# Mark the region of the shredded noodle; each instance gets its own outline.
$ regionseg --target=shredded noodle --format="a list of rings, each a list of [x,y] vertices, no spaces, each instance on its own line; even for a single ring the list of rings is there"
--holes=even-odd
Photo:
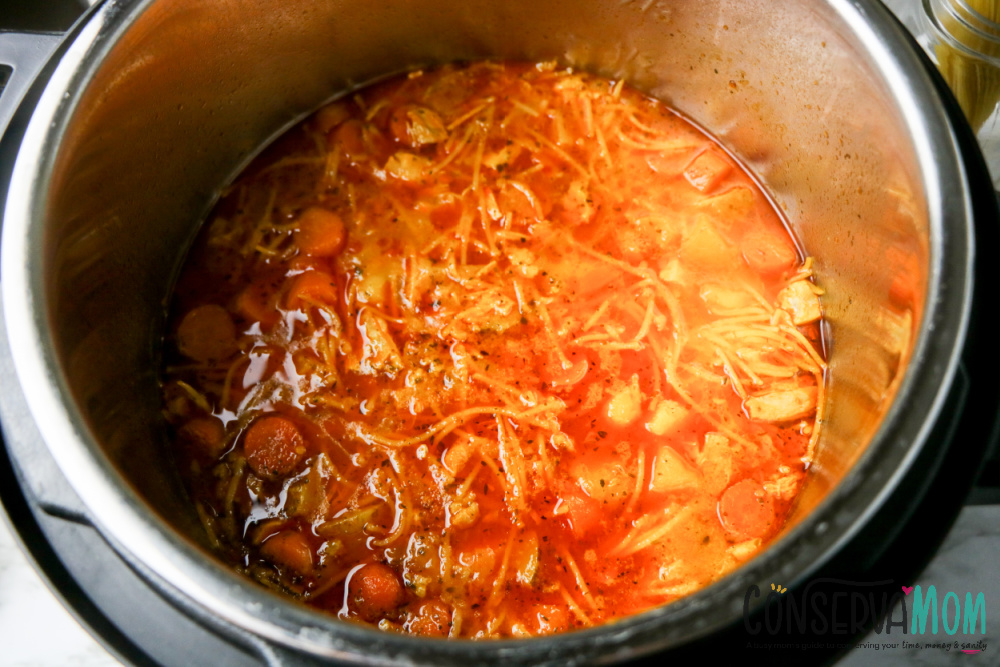
[[[332,103],[270,147],[222,196],[180,277],[172,311],[163,394],[184,477],[209,542],[222,558],[261,584],[342,617],[401,632],[475,638],[525,636],[591,626],[677,600],[738,566],[779,533],[819,445],[826,398],[820,296],[811,259],[802,257],[763,190],[724,149],[682,117],[624,85],[548,64],[479,63],[414,72]]]

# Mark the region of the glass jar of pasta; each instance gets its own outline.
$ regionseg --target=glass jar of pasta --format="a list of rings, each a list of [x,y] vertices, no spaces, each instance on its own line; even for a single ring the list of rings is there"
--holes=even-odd
[[[1000,188],[1000,123],[998,110],[1000,103],[1000,3],[996,0],[920,0],[920,10],[914,13],[913,24],[907,26],[914,30],[921,45],[935,63],[953,92],[978,139],[989,166],[995,187]]]

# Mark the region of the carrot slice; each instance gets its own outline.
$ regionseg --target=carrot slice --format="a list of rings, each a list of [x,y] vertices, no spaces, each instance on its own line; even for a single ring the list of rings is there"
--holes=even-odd
[[[330,104],[317,111],[313,120],[320,132],[326,134],[348,119],[349,119],[351,114],[346,103],[338,101]]]
[[[364,157],[367,152],[362,135],[362,125],[360,120],[352,119],[340,124],[331,134],[333,143],[339,145],[341,150],[350,162],[355,162]]]
[[[286,295],[286,307],[293,310],[315,304],[334,305],[338,299],[336,283],[332,275],[322,271],[308,271],[294,277]]]
[[[221,305],[209,304],[196,307],[186,314],[177,329],[177,344],[181,354],[199,362],[208,362],[227,358],[237,349],[235,326],[228,312]]]
[[[196,449],[214,458],[221,454],[222,447],[225,443],[225,429],[221,420],[215,417],[196,417],[183,425],[179,430],[178,435],[181,440],[191,445]]]
[[[313,567],[313,550],[307,538],[297,531],[283,531],[269,537],[260,547],[261,554],[273,562],[286,566],[300,573],[310,573]]]
[[[331,256],[337,254],[343,246],[346,235],[345,225],[341,217],[331,210],[320,206],[311,206],[303,211],[299,217],[297,228],[294,235],[295,243],[304,254],[311,256]]]
[[[236,298],[234,306],[237,314],[250,323],[260,323],[264,328],[269,328],[277,322],[279,317],[274,298],[274,289],[269,281],[255,281],[241,291]]]
[[[742,246],[744,258],[749,266],[756,271],[764,275],[773,276],[790,269],[797,259],[796,252],[789,239],[777,232],[765,229],[752,229],[743,236]]]
[[[405,592],[398,576],[394,570],[385,564],[371,563],[363,566],[351,576],[348,587],[350,603],[356,613],[366,620],[373,621],[400,606],[405,600]]]
[[[761,484],[751,479],[744,479],[725,490],[718,504],[718,514],[724,528],[738,537],[746,539],[762,537],[769,533],[776,519],[774,503],[770,495],[766,493]]]
[[[296,425],[289,419],[276,415],[269,415],[255,421],[247,431],[244,441],[244,453],[251,468],[261,477],[270,477],[289,473],[303,457],[306,451],[304,439]]]

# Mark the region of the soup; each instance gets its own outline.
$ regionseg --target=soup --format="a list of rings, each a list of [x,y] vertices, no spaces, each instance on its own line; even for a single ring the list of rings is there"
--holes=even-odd
[[[819,435],[824,385],[819,287],[769,199],[735,160],[710,137],[661,103],[617,83],[552,65],[484,62],[409,73],[328,105],[274,143],[229,187],[205,225],[179,277],[171,314],[163,392],[179,465],[210,542],[223,560],[260,583],[339,617],[413,634],[476,638],[538,635],[592,626],[668,603],[709,584],[756,554],[779,531],[802,483]]]

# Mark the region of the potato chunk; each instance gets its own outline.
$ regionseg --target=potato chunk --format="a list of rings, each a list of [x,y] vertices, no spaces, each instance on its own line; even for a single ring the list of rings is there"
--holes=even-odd
[[[364,340],[363,353],[359,366],[352,370],[367,375],[376,375],[383,372],[393,377],[402,367],[402,359],[385,321],[370,310],[364,308],[358,316],[358,328]]]
[[[699,295],[712,314],[724,314],[729,311],[752,307],[758,304],[749,292],[724,285],[710,283],[702,286]]]
[[[687,409],[677,402],[672,400],[663,400],[656,407],[646,425],[647,430],[655,435],[662,436],[675,432],[688,413]]]
[[[704,199],[698,202],[698,206],[711,212],[716,220],[722,225],[731,226],[733,222],[745,219],[752,213],[755,200],[753,191],[746,187],[735,187],[715,196]]]
[[[727,549],[727,552],[740,562],[747,560],[759,551],[762,541],[760,538],[754,538],[752,539],[737,543]]]
[[[733,475],[736,460],[745,456],[745,452],[729,440],[725,435],[715,432],[705,433],[703,444],[696,456],[696,462],[701,471],[704,480],[704,488],[708,493],[715,495],[719,494],[728,486]]]
[[[617,503],[623,502],[631,492],[634,484],[622,462],[616,458],[604,458],[590,457],[574,465],[571,473],[576,479],[579,486],[587,496],[604,504]]]
[[[395,110],[390,119],[390,130],[397,140],[411,147],[418,148],[423,146],[440,142],[448,138],[448,131],[440,115],[433,110],[425,107],[411,105]]]
[[[510,563],[514,573],[515,580],[522,586],[532,587],[539,569],[539,539],[535,531],[529,531],[517,538],[512,546]]]
[[[622,390],[614,394],[607,404],[607,415],[609,420],[617,426],[626,426],[633,422],[640,416],[641,410],[642,394],[638,386],[638,376],[633,375],[630,384]]]
[[[662,493],[689,488],[696,488],[700,482],[700,475],[671,446],[665,446],[658,452],[654,461],[652,474],[649,487],[650,491],[657,493]]]
[[[778,293],[778,306],[790,313],[794,324],[799,326],[820,320],[821,312],[819,299],[813,290],[813,285],[804,279],[793,283]]]
[[[480,508],[474,494],[470,493],[449,503],[448,512],[450,521],[450,525],[460,528],[466,528],[471,526],[476,523],[480,515]]]
[[[432,164],[430,160],[423,156],[403,151],[399,151],[391,156],[385,164],[385,172],[389,175],[404,181],[416,181],[429,175]]]
[[[685,266],[698,271],[726,271],[737,263],[739,256],[737,249],[724,238],[715,225],[705,214],[698,214],[684,234],[679,252],[681,261]]]
[[[817,390],[815,386],[774,391],[747,398],[744,404],[749,413],[751,420],[774,423],[791,421],[809,416],[815,411],[817,400]]]
[[[468,594],[475,596],[483,596],[492,590],[495,579],[494,573],[496,569],[498,560],[497,552],[489,546],[481,546],[458,553],[453,566],[453,571],[457,578],[461,580]]]
[[[732,169],[730,163],[717,152],[711,149],[707,149],[700,153],[687,167],[684,172],[684,176],[692,186],[703,192],[711,190],[725,178]]]
[[[524,276],[528,278],[533,278],[538,274],[540,270],[536,264],[537,260],[535,256],[530,250],[518,248],[513,248],[507,251],[508,257],[513,267]]]

